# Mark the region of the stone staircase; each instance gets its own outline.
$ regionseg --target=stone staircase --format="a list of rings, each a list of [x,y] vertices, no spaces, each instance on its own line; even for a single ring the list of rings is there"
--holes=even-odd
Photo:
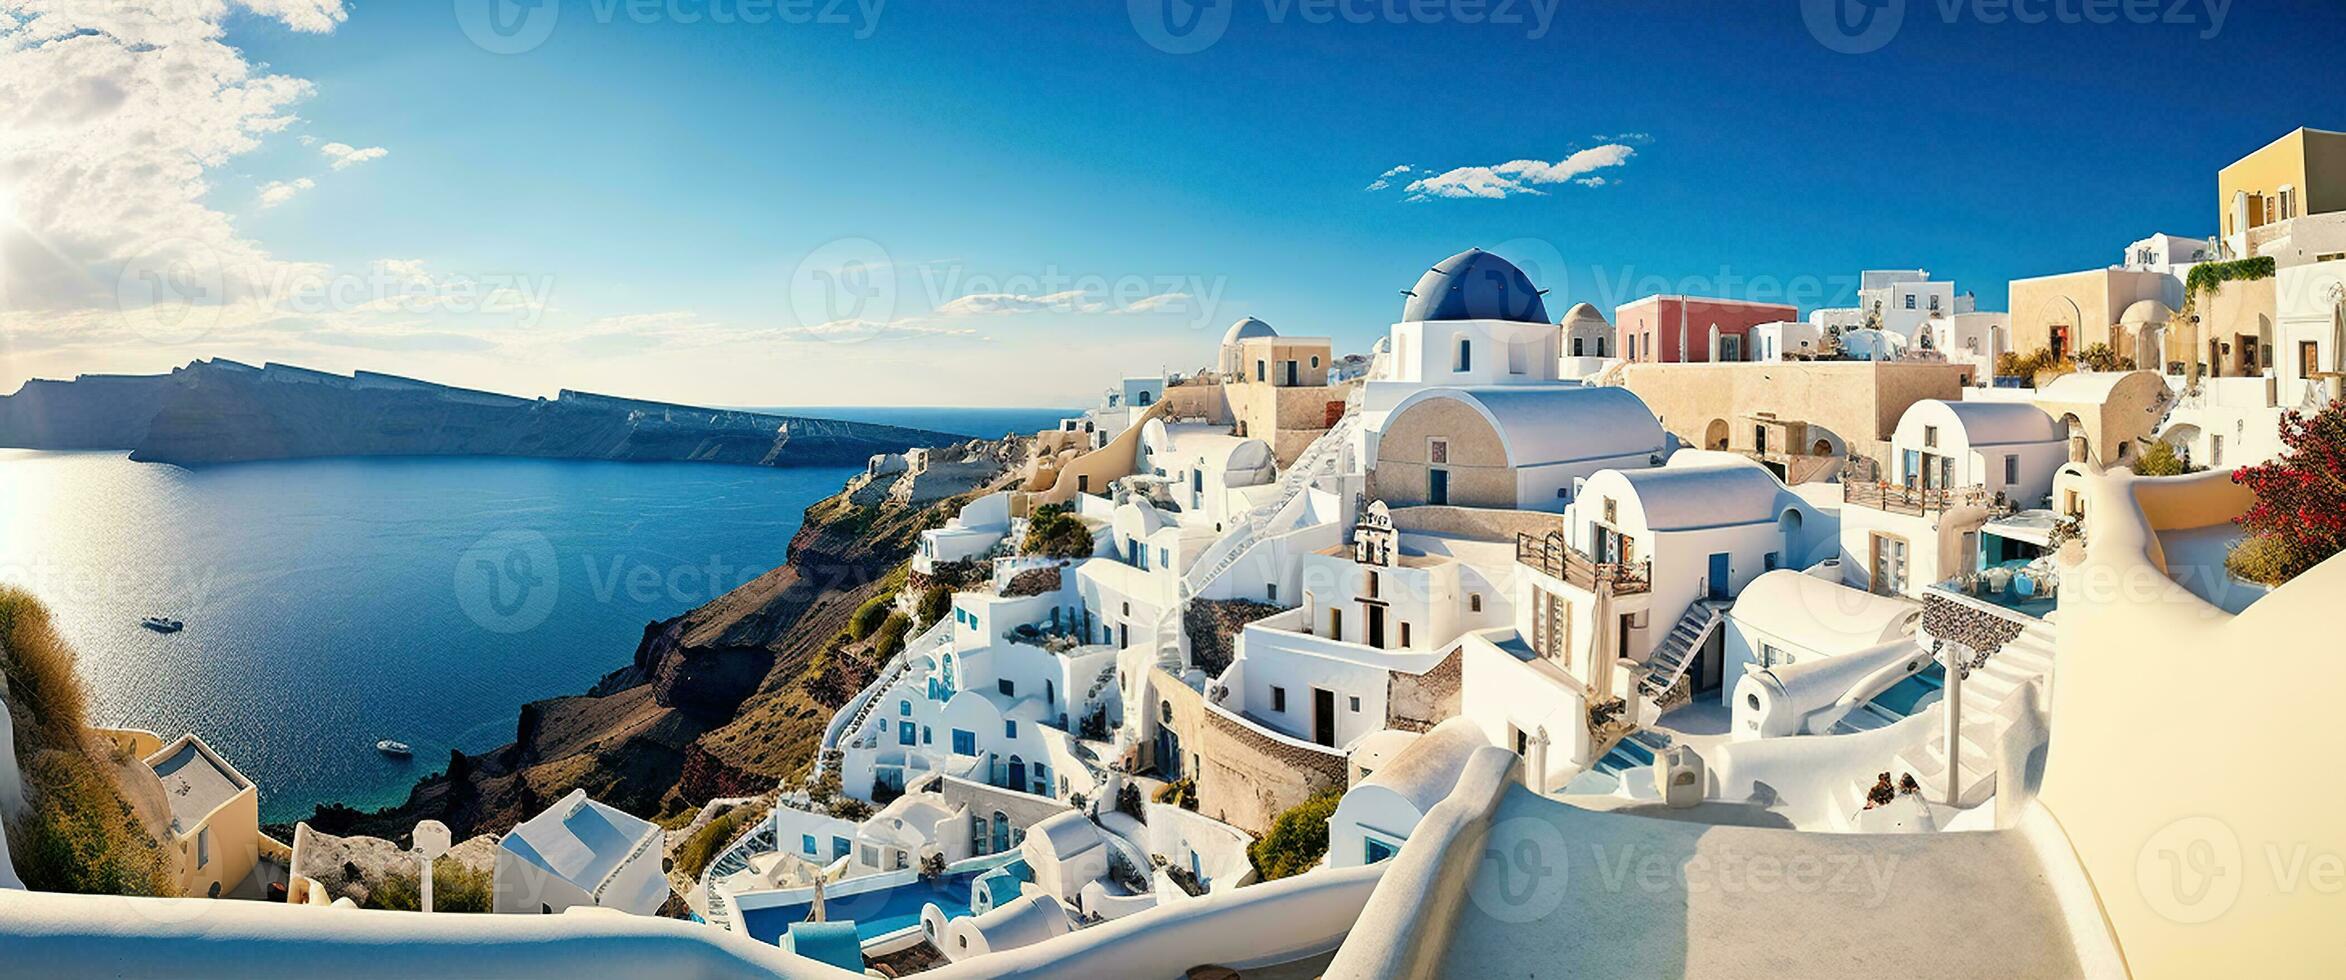
[[[1690,605],[1648,660],[1649,671],[1639,680],[1640,693],[1664,711],[1685,703],[1691,698],[1689,668],[1698,658],[1698,654],[1711,635],[1720,628],[1733,601],[1703,599]]]
[[[2003,709],[2028,681],[2040,678],[2051,684],[2056,636],[2054,623],[2033,620],[2017,635],[1961,680],[1961,784],[1954,799],[1947,799],[1947,756],[1944,734],[1934,733],[1923,745],[1901,754],[1896,761],[1900,771],[1914,774],[1931,800],[1969,807],[1983,801],[1994,792],[1998,719]]]

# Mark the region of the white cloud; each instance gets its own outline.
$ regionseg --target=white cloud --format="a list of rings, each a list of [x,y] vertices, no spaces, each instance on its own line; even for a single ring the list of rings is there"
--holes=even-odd
[[[262,72],[223,40],[223,23],[235,5],[307,32],[327,31],[346,16],[341,0],[159,0],[107,3],[0,0],[0,178],[18,204],[14,227],[0,227],[0,293],[10,311],[123,311],[118,285],[142,269],[195,267],[206,271],[205,301],[227,305],[246,299],[287,265],[238,231],[231,217],[203,203],[212,186],[206,174],[294,123],[290,108],[313,90],[307,80]],[[56,330],[84,320],[56,317]]]
[[[1376,191],[1385,189],[1391,186],[1392,179],[1400,175],[1412,172],[1412,165],[1403,164],[1391,168],[1379,175],[1373,182],[1366,186],[1365,191]]]
[[[332,169],[339,170],[388,156],[388,149],[381,147],[355,148],[348,144],[340,142],[331,142],[320,147],[321,153],[330,159]]]
[[[985,339],[973,328],[928,323],[917,320],[876,321],[859,319],[842,319],[812,326],[778,328],[770,332],[773,337],[786,340],[817,340],[837,342],[858,342],[883,339],[906,339],[943,337]]]
[[[272,208],[288,202],[299,193],[315,188],[315,182],[308,178],[298,178],[292,181],[273,181],[261,187],[258,196],[259,205],[264,208]]]
[[[1569,182],[1591,187],[1603,186],[1611,182],[1601,175],[1589,176],[1591,172],[1625,165],[1636,153],[1634,147],[1617,142],[1582,149],[1554,162],[1522,158],[1495,165],[1459,167],[1410,181],[1402,190],[1410,200],[1420,201],[1435,198],[1468,198],[1499,199],[1522,194],[1538,195],[1546,193],[1538,187]],[[1370,189],[1378,189],[1389,182],[1383,176]]]
[[[1086,313],[1107,312],[1107,305],[1091,298],[1082,290],[1066,290],[1047,294],[1037,295],[1002,292],[969,294],[952,299],[936,307],[932,312],[939,317],[990,316],[1045,312]]]

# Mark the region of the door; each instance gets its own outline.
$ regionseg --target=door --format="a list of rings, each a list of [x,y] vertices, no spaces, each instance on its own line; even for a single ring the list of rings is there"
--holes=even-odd
[[[1291,387],[1299,385],[1299,376],[1298,363],[1292,360],[1283,362],[1284,372],[1284,385]]]
[[[1386,648],[1385,635],[1386,606],[1371,604],[1365,606],[1367,638],[1366,643],[1373,648],[1382,649]]]
[[[1715,600],[1723,600],[1729,597],[1731,566],[1730,554],[1725,553],[1711,554],[1709,561],[1708,597]]]
[[[1448,472],[1442,469],[1432,469],[1429,473],[1428,503],[1435,506],[1447,505],[1449,501]]]
[[[2050,353],[2053,360],[2058,361],[2067,359],[2071,350],[2070,344],[2071,338],[2071,327],[2066,325],[2056,325],[2051,328],[2050,335]]]
[[[2299,346],[2300,362],[2300,379],[2311,379],[2319,370],[2318,347],[2317,343],[2312,341],[2302,341]]]
[[[1014,755],[1009,758],[1007,770],[1006,788],[1021,790],[1027,789],[1026,764],[1020,756]]]
[[[1315,688],[1313,692],[1314,706],[1314,739],[1316,743],[1325,746],[1333,746],[1335,742],[1335,696],[1332,691]]]

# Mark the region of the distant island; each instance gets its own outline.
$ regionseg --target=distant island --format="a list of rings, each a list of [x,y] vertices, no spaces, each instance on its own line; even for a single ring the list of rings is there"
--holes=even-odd
[[[273,363],[259,367],[214,357],[159,375],[82,375],[70,381],[31,379],[14,395],[0,396],[0,448],[68,450],[128,449],[133,460],[186,465],[345,456],[500,456],[627,461],[683,461],[762,466],[860,465],[876,454],[967,443],[968,437],[898,426],[680,405],[564,390],[552,399],[519,397],[364,371],[347,376]]]

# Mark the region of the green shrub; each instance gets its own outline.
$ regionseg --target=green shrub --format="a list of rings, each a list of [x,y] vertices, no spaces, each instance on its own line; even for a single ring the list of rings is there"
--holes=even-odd
[[[1328,790],[1280,814],[1268,832],[1248,848],[1249,857],[1262,880],[1274,880],[1302,873],[1314,867],[1325,855],[1329,846],[1328,823],[1342,797],[1338,791]]]
[[[2243,538],[2226,554],[2225,567],[2232,575],[2244,580],[2272,586],[2281,585],[2304,570],[2318,563],[2318,559],[2308,560],[2289,539],[2275,536]]]
[[[919,618],[922,623],[935,623],[944,617],[951,608],[952,592],[948,587],[940,584],[929,586],[922,594],[918,606]]]
[[[47,749],[33,754],[23,771],[30,801],[9,839],[16,871],[27,887],[35,891],[144,896],[168,896],[177,893],[172,856],[144,825],[103,762],[89,756]]]
[[[2168,443],[2161,442],[2153,445],[2140,456],[2134,467],[2136,474],[2146,476],[2175,476],[2189,472],[2190,468]]]
[[[1039,507],[1030,515],[1027,534],[1021,549],[1025,554],[1064,558],[1082,558],[1090,555],[1095,548],[1090,528],[1071,513],[1067,505],[1053,504]]]
[[[852,639],[861,640],[871,635],[891,613],[895,594],[883,591],[862,603],[852,614],[846,632]]]
[[[737,808],[713,819],[677,848],[673,863],[673,868],[687,877],[697,880],[720,850],[735,839],[757,815],[749,808]]]
[[[492,911],[493,874],[488,870],[468,868],[452,860],[438,860],[433,864],[434,912],[463,913],[488,913]],[[387,875],[370,889],[364,907],[383,910],[416,911],[422,909],[418,875],[410,870]]]
[[[878,628],[873,650],[875,658],[883,664],[902,650],[912,621],[900,611],[891,611]]]

